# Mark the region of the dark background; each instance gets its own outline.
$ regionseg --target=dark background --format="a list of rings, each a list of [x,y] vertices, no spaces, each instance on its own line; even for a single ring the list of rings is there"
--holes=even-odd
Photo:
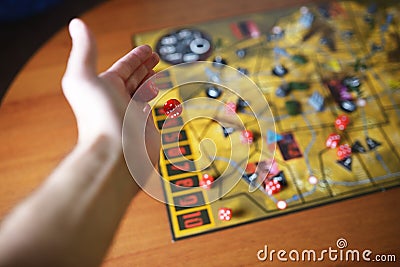
[[[50,6],[44,7],[43,5],[39,7],[27,7],[26,4],[32,2],[39,2],[36,0],[22,1],[20,3],[25,4],[26,9],[21,6],[20,14],[18,10],[14,13],[0,13],[0,102],[4,95],[16,75],[37,49],[62,27],[67,25],[71,19],[94,7],[105,0],[66,0],[54,1]],[[1,11],[6,10],[6,1],[0,0],[0,5]]]

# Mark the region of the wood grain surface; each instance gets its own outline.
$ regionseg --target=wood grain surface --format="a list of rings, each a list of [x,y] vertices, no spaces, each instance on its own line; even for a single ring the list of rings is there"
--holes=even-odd
[[[281,262],[277,260],[261,262],[257,259],[257,252],[267,244],[270,250],[313,249],[320,251],[329,247],[336,248],[337,238],[346,238],[349,248],[362,250],[369,249],[375,254],[396,254],[398,265],[400,260],[400,188],[384,191],[234,228],[179,241],[172,243],[165,206],[142,192],[135,197],[122,222],[113,244],[104,262],[104,266],[283,266],[290,264],[297,266],[326,266],[381,265],[377,263],[329,261],[312,263],[306,262]],[[60,85],[71,43],[65,26],[35,54],[15,79],[0,108],[0,219],[4,217],[15,205],[37,187],[75,144],[77,135],[74,117],[62,94]],[[228,1],[162,0],[116,0],[108,1],[81,16],[92,29],[98,41],[99,61],[99,71],[103,70],[125,53],[131,49],[131,34],[167,27],[178,26],[260,11],[277,9],[309,2],[290,0],[273,1],[269,0],[232,0]],[[383,266],[396,266],[386,262]]]

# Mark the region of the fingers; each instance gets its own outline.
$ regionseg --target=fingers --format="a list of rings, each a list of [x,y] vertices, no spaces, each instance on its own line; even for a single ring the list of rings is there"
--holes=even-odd
[[[97,58],[96,43],[94,38],[92,34],[86,25],[79,19],[73,19],[69,25],[69,30],[72,40],[72,48],[67,65],[67,68],[65,73],[64,78],[71,77],[78,77],[91,78],[96,76],[96,64]]]
[[[159,61],[159,57],[156,53],[152,53],[152,55],[135,70],[126,82],[126,87],[131,96],[135,93],[138,87],[146,77],[147,79],[151,73],[153,73],[152,69],[156,66]]]

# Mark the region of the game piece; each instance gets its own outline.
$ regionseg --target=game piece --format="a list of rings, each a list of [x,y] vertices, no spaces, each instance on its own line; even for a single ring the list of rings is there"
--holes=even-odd
[[[335,125],[336,129],[341,130],[341,131],[345,130],[350,121],[348,116],[346,115],[339,115],[335,121]]]
[[[213,71],[209,68],[205,68],[205,73],[209,79],[211,81],[215,83],[220,83],[221,81],[220,77],[220,73],[215,71]]]
[[[289,86],[289,84],[285,83],[282,84],[277,88],[276,93],[275,91],[276,96],[280,97],[284,97],[288,95],[289,94],[291,90]]]
[[[185,28],[170,32],[162,36],[159,40],[156,45],[155,51],[160,55],[160,59],[171,64],[178,64],[186,62],[191,62],[201,60],[206,60],[212,52],[211,39],[204,33],[198,30],[192,29]]]
[[[360,87],[361,83],[359,78],[357,77],[347,77],[343,79],[343,84],[349,88],[352,89],[352,88],[356,88]]]
[[[365,107],[367,103],[366,99],[362,98],[358,98],[356,104],[357,102],[357,106],[361,107]]]
[[[352,157],[350,156],[346,158],[344,158],[342,159],[337,161],[337,163],[345,168],[350,171],[352,170]]]
[[[169,99],[164,105],[164,111],[167,116],[171,118],[177,117],[181,115],[183,109],[181,103],[176,99]]]
[[[309,83],[305,82],[289,82],[289,88],[295,90],[305,90],[309,89],[310,86]]]
[[[299,22],[304,28],[309,29],[311,26],[314,20],[314,16],[309,10],[307,7],[304,6],[300,8],[301,16],[299,20]]]
[[[308,100],[308,102],[316,111],[320,112],[324,110],[324,98],[319,92],[315,91]]]
[[[286,109],[289,115],[293,116],[297,115],[301,113],[301,105],[299,101],[295,100],[288,100],[290,101],[286,101],[285,104]]]
[[[254,21],[251,20],[246,22],[248,31],[249,31],[251,37],[254,38],[258,38],[261,34],[259,29],[257,25]]]
[[[239,58],[243,58],[245,57],[247,53],[246,49],[238,49],[237,51],[236,49],[236,54]]]
[[[272,195],[277,193],[281,191],[281,185],[278,181],[274,180],[268,180],[265,184],[265,191],[266,191],[268,195]]]
[[[337,147],[339,143],[341,138],[339,134],[333,133],[331,133],[328,137],[325,144],[327,148],[329,148],[333,149]]]
[[[207,190],[211,188],[212,184],[214,181],[215,180],[214,177],[208,174],[203,174],[199,184],[200,184],[200,185],[203,189],[207,189]]]
[[[249,73],[248,69],[246,68],[238,67],[238,69],[237,70],[241,73],[245,75],[248,75]]]
[[[234,128],[232,127],[223,127],[222,126],[223,130],[224,137],[227,137],[234,132]]]
[[[351,147],[347,144],[343,144],[345,145],[340,145],[337,150],[337,154],[338,160],[341,160],[350,156],[351,156],[352,152]]]
[[[366,153],[366,149],[364,148],[360,142],[361,141],[356,140],[351,147],[352,151],[356,153]]]
[[[225,104],[225,113],[228,115],[234,115],[236,113],[237,109],[237,107],[235,103],[230,101]]]
[[[280,187],[283,187],[287,186],[287,181],[283,171],[279,171],[278,174],[277,174],[270,179],[276,181],[282,186]],[[276,164],[276,167],[272,167],[271,168],[271,173],[273,170],[273,168],[277,169],[278,168],[276,163],[277,162],[273,161],[273,164]]]
[[[267,132],[267,144],[271,144],[275,143],[283,139],[282,135],[278,134],[275,131],[269,130]]]
[[[313,175],[309,176],[308,180],[311,185],[316,185],[318,183],[318,179]]]
[[[253,162],[249,162],[251,163],[247,163],[246,168],[246,173],[250,173],[251,174],[256,172],[257,165]]]
[[[209,86],[206,90],[206,94],[209,98],[216,99],[220,97],[222,93],[222,90],[219,88],[215,86]]]
[[[232,210],[228,208],[222,207],[223,208],[219,208],[218,213],[218,218],[222,221],[230,221],[232,217]]]
[[[248,130],[244,130],[241,132],[240,139],[243,144],[251,144],[253,141],[253,135],[252,131]]]
[[[381,145],[381,143],[369,137],[366,137],[366,141],[367,145],[370,150],[374,150],[377,147]]]
[[[306,64],[308,61],[308,60],[304,55],[296,54],[297,55],[293,55],[291,58],[292,61],[297,64],[302,65]]]
[[[223,58],[220,56],[216,56],[213,61],[213,65],[214,67],[221,68],[225,66],[226,64],[227,66],[227,61]]]
[[[283,200],[281,200],[277,202],[277,207],[279,210],[283,210],[287,208],[287,202]]]
[[[346,112],[352,112],[356,110],[356,104],[353,104],[355,103],[349,100],[343,100],[345,101],[341,101],[340,104],[339,103],[341,109]]]
[[[282,56],[287,57],[289,56],[288,51],[287,53],[286,49],[279,47],[274,47],[273,50],[274,54],[278,56]]]
[[[277,76],[280,77],[281,77],[285,76],[288,72],[288,70],[282,65],[277,65],[272,69],[272,73]]]
[[[249,106],[248,102],[242,99],[243,98],[238,98],[237,102],[236,103],[236,112],[240,112],[244,110],[245,108]]]

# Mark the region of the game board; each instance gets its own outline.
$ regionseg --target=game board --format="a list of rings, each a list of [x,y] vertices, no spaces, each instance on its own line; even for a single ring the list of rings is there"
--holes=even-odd
[[[400,185],[400,3],[384,1],[385,5],[349,1],[337,2],[237,17],[190,26],[143,33],[133,36],[134,44],[150,44],[160,54],[161,62],[156,69],[161,73],[155,82],[162,94],[153,102],[155,122],[162,131],[163,147],[160,163],[160,169],[173,238],[175,240],[260,220]],[[246,75],[258,86],[269,104],[264,114],[250,111],[252,99],[245,101],[219,84],[220,80],[227,78],[218,62],[224,63]],[[205,60],[217,62],[199,70],[188,70],[189,76],[199,71],[210,83],[182,84],[174,72],[167,70],[172,64]],[[172,97],[183,102],[200,98],[205,101],[203,106],[197,105],[198,109],[184,109],[180,117],[167,119],[162,108],[163,102]],[[232,174],[239,175],[239,180],[229,186],[225,193],[220,191],[227,185],[205,182],[210,175],[217,181]],[[344,113],[349,121],[344,130],[339,129],[334,121]],[[229,121],[229,112],[233,112],[244,123],[241,127]],[[221,105],[212,113],[213,106],[207,106],[206,98],[221,101]],[[208,110],[209,117],[192,120],[200,110]],[[326,139],[333,133],[340,136],[340,141],[334,145]],[[340,145],[346,145],[352,150],[344,156],[338,153]],[[250,130],[251,136],[242,136],[245,129]],[[270,124],[272,116],[276,124]],[[220,121],[226,122],[227,126],[221,125]]]

